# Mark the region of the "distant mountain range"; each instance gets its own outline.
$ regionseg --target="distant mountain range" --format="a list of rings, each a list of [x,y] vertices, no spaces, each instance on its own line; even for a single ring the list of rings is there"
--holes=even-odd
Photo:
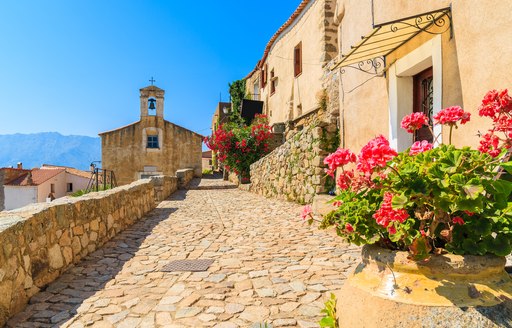
[[[68,166],[84,170],[88,170],[91,162],[101,160],[101,142],[100,138],[73,135],[65,136],[55,132],[43,132],[45,133],[0,135],[0,167],[16,167],[18,162],[23,162],[23,168],[30,168],[39,167],[43,164],[48,164]]]

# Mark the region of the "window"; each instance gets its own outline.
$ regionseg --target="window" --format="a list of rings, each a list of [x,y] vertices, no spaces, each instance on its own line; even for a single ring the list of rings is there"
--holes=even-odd
[[[275,93],[276,86],[275,83],[275,76],[274,69],[272,69],[270,73],[270,91],[271,95]]]
[[[266,86],[267,82],[267,66],[265,63],[265,65],[261,71],[261,79],[262,83],[261,84],[261,88],[264,88]]]
[[[55,184],[51,184],[50,187],[50,191],[51,193],[55,193]]]
[[[413,76],[413,112],[420,112],[425,114],[429,121],[429,125],[432,126],[433,122],[433,71],[431,67]],[[414,141],[421,141],[425,140],[432,144],[433,140],[433,136],[428,127],[424,126],[415,132],[414,137]]]
[[[71,183],[67,183],[67,192],[73,192],[73,184]]]
[[[260,83],[259,79],[257,80],[256,80],[253,86],[253,100],[260,100]]]
[[[158,135],[148,135],[147,138],[147,148],[159,148],[158,137]]]
[[[294,49],[294,76],[296,77],[301,74],[302,70],[302,43],[300,42]]]
[[[212,165],[212,160],[209,160],[209,165]]]

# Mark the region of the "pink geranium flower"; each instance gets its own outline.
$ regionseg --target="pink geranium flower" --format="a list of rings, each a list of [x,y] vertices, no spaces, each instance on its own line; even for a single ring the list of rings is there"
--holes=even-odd
[[[307,216],[312,216],[312,209],[311,205],[307,205],[302,208],[301,216],[302,220],[305,220],[309,217]]]
[[[396,210],[392,208],[392,202],[393,194],[386,192],[381,206],[373,216],[377,223],[378,224],[384,227],[389,227],[390,222],[397,221],[403,223],[409,216],[407,212],[403,209],[398,209]]]
[[[460,124],[466,124],[470,119],[470,113],[465,111],[459,106],[453,106],[444,109],[437,113],[434,117],[436,124],[451,125],[456,125],[460,120]]]
[[[428,142],[429,141],[424,140],[422,141],[416,141],[411,147],[409,153],[409,155],[413,156],[414,155],[430,150],[433,148],[433,145]]]
[[[366,174],[371,174],[376,167],[385,167],[388,161],[392,159],[397,156],[397,152],[389,146],[389,141],[383,136],[381,135],[369,141],[369,143],[362,148],[361,152],[358,157],[357,169],[362,172]]]
[[[339,148],[334,152],[327,156],[324,160],[324,164],[328,165],[328,170],[327,168],[326,173],[332,177],[334,177],[334,173],[338,167],[343,166],[349,163],[356,161],[356,157],[354,153],[347,149]]]
[[[423,126],[428,124],[428,120],[427,116],[423,113],[417,112],[411,114],[404,117],[401,122],[401,127],[410,133],[413,133],[423,127]]]

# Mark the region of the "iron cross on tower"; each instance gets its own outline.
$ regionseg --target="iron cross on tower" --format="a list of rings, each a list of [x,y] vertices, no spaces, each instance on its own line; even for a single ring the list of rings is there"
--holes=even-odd
[[[151,77],[151,79],[149,80],[151,83],[151,85],[155,84],[153,83],[157,81],[153,79],[155,78]]]

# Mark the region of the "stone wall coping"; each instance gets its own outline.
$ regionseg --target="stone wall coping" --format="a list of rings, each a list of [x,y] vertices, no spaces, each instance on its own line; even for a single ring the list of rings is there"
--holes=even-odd
[[[150,179],[140,179],[128,185],[125,185],[103,191],[93,192],[77,197],[67,196],[59,198],[49,203],[40,203],[30,204],[26,206],[8,211],[4,211],[0,213],[0,234],[19,223],[26,221],[36,214],[43,212],[53,207],[65,205],[71,205],[89,200],[97,199],[101,199],[113,194],[114,194],[124,191],[131,191],[137,189],[152,183]]]

